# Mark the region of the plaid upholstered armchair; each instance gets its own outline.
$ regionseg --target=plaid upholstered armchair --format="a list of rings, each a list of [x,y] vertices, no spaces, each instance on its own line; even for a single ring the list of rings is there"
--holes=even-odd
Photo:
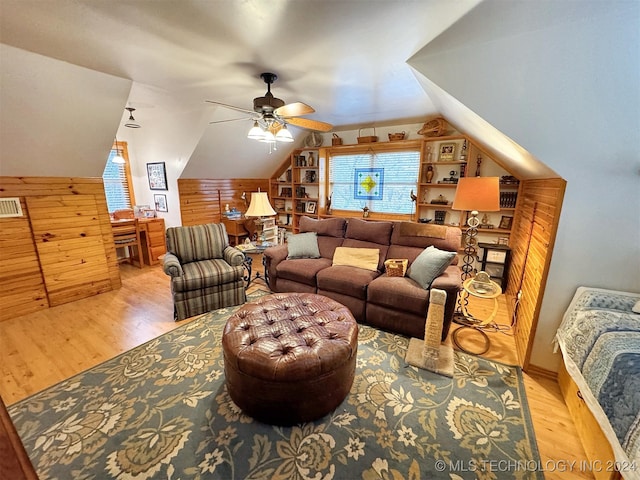
[[[243,266],[244,254],[229,245],[228,237],[224,224],[207,224],[187,227],[170,227],[166,229],[167,251],[164,260],[164,272],[171,277],[171,286],[174,302],[175,320],[180,320],[216,309],[242,304],[246,301],[245,284],[243,277]]]

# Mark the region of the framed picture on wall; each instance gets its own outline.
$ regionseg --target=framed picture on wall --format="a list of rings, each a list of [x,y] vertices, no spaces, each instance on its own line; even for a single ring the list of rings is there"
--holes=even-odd
[[[440,145],[438,161],[442,162],[449,161],[453,161],[455,153],[456,145],[455,143],[443,143]]]
[[[166,173],[165,166],[165,162],[159,162],[155,163],[147,163],[147,172],[148,176],[149,186],[151,190],[168,190]]]
[[[156,207],[156,211],[163,212],[168,212],[167,202],[166,195],[162,194],[154,194],[154,202]]]

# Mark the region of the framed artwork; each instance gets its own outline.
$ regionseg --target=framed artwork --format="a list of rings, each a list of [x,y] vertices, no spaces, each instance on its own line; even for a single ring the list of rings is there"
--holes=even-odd
[[[455,143],[443,143],[440,145],[438,161],[442,162],[449,161],[453,161],[455,153],[456,145]]]
[[[306,213],[313,214],[315,214],[316,210],[316,202],[312,201],[310,202],[306,202]]]
[[[148,176],[149,186],[151,190],[168,190],[166,173],[165,166],[165,162],[159,162],[155,163],[147,163],[147,172]]]
[[[154,202],[156,207],[156,211],[163,212],[168,212],[166,195],[162,194],[154,194]]]
[[[504,229],[509,230],[511,229],[513,217],[509,216],[502,216],[501,219],[499,226],[500,229]]]

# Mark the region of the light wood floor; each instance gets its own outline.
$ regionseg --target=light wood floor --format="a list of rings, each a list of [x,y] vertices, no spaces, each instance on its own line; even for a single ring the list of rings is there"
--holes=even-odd
[[[123,284],[121,289],[17,318],[0,323],[0,395],[8,406],[18,401],[190,321],[174,322],[169,280],[163,273],[160,266],[140,268],[122,264],[121,269]],[[576,468],[568,472],[567,463],[586,464],[587,460],[560,392],[557,381],[541,376],[525,374],[525,387],[546,479],[593,479],[592,475]],[[517,364],[513,339],[506,333],[490,332],[491,348],[484,356],[509,364]],[[470,302],[470,311],[480,317],[492,306],[485,299]],[[479,347],[474,341],[478,334],[470,333],[459,336],[464,347],[475,351]],[[503,324],[509,324],[502,297],[497,320]],[[267,289],[262,281],[254,281],[249,290]],[[498,473],[498,478],[512,477],[508,475]],[[261,264],[256,258],[254,265]]]

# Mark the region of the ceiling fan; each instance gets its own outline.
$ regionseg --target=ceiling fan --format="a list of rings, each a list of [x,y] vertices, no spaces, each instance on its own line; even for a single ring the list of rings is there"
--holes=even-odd
[[[271,85],[278,77],[273,73],[266,72],[259,75],[267,85],[267,91],[264,96],[253,98],[253,110],[250,110],[216,101],[207,100],[205,101],[251,115],[246,117],[209,122],[212,124],[251,119],[255,122],[247,137],[257,140],[272,143],[276,141],[293,142],[293,138],[287,128],[287,124],[310,130],[325,132],[329,131],[334,127],[327,123],[300,117],[316,112],[311,106],[301,102],[286,104],[281,99],[274,97],[271,91]]]

